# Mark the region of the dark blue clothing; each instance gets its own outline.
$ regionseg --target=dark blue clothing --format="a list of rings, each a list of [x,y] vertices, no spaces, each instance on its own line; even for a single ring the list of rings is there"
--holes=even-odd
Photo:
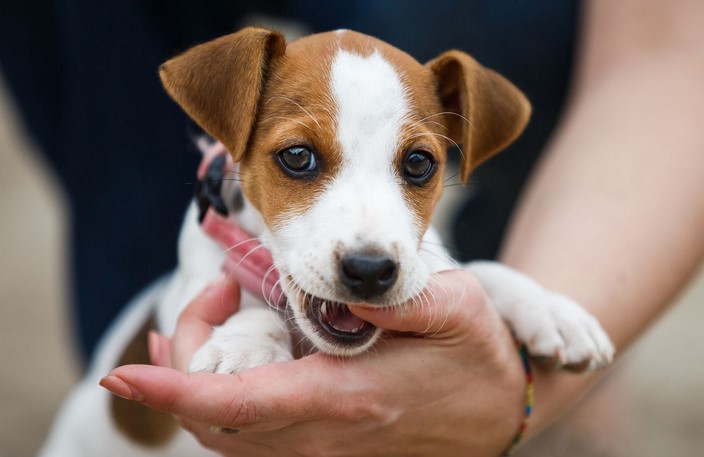
[[[577,11],[576,1],[552,0],[533,2],[510,0],[455,1],[443,0],[246,1],[126,0],[107,2],[83,0],[39,0],[32,2],[5,0],[0,4],[0,65],[28,127],[59,174],[71,200],[71,259],[74,301],[80,345],[86,355],[90,354],[98,337],[122,306],[141,288],[175,265],[176,239],[184,209],[193,191],[193,180],[199,157],[188,134],[193,128],[185,116],[163,91],[156,73],[160,63],[192,45],[238,29],[245,14],[253,11],[303,21],[317,31],[347,28],[374,35],[425,61],[452,47],[467,51],[485,65],[505,75],[526,93],[534,106],[533,118],[525,134],[508,150],[485,164],[472,176],[478,193],[457,216],[455,235],[463,259],[494,257],[517,194],[560,113],[571,66]]]

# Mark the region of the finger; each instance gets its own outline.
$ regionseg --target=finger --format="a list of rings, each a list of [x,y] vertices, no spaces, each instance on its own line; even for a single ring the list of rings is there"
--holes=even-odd
[[[263,431],[276,430],[298,422],[323,419],[357,412],[364,403],[353,394],[343,396],[335,391],[349,386],[351,381],[334,369],[336,364],[328,358],[312,356],[298,361],[273,364],[251,369],[239,375],[200,373],[186,374],[176,370],[148,365],[129,365],[116,368],[99,383],[118,396],[140,402],[152,408],[177,415],[186,420],[246,431]]]
[[[171,340],[163,335],[155,331],[150,331],[148,335],[148,346],[151,363],[156,366],[166,367],[170,367],[171,351]]]
[[[463,270],[452,270],[432,275],[428,286],[418,297],[410,302],[405,306],[378,308],[360,305],[351,305],[350,309],[357,316],[381,328],[389,330],[438,336],[446,332],[451,332],[455,331],[472,317],[478,313],[485,311],[487,302],[483,288],[472,274]]]
[[[230,316],[236,312],[239,306],[240,294],[239,286],[235,280],[227,276],[222,276],[204,289],[184,310],[179,317],[172,341],[171,350],[171,366],[182,371],[186,371],[192,357],[196,350],[203,345],[210,335],[214,326],[220,325]]]

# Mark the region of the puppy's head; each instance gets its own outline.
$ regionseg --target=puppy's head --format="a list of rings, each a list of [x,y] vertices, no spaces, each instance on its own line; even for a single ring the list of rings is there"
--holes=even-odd
[[[424,289],[430,272],[420,256],[421,242],[442,189],[442,178],[448,146],[461,146],[461,179],[465,184],[472,169],[518,137],[529,117],[530,107],[524,96],[511,83],[460,51],[450,51],[423,65],[401,51],[377,39],[347,30],[313,35],[288,44],[279,33],[259,28],[248,28],[194,48],[164,64],[159,73],[168,92],[204,129],[224,143],[240,166],[244,194],[262,215],[266,228],[260,239],[270,249],[299,327],[324,352],[349,355],[363,351],[373,343],[380,330],[352,315],[346,304],[354,303],[384,306],[405,304]]]

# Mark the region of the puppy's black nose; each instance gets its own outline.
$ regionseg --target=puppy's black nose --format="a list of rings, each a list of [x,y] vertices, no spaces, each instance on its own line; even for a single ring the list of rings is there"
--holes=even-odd
[[[357,253],[348,255],[341,259],[340,264],[340,275],[342,283],[346,285],[356,296],[362,299],[368,299],[381,295],[393,286],[397,279],[398,275],[398,265],[391,257],[381,254],[366,253]]]

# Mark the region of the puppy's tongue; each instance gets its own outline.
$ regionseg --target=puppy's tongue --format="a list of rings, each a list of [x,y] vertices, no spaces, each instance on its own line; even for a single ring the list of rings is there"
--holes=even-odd
[[[328,307],[333,309],[327,311],[327,321],[332,327],[338,330],[353,333],[360,330],[364,326],[366,322],[350,312],[348,307],[344,305],[336,305]]]
[[[352,313],[347,305],[318,299],[315,300],[321,300],[317,303],[318,307],[318,319],[337,331],[353,334],[360,332],[368,323]]]
[[[350,313],[346,313],[336,317],[332,322],[331,320],[331,325],[338,330],[349,332],[353,333],[358,331],[364,326],[366,322]]]

